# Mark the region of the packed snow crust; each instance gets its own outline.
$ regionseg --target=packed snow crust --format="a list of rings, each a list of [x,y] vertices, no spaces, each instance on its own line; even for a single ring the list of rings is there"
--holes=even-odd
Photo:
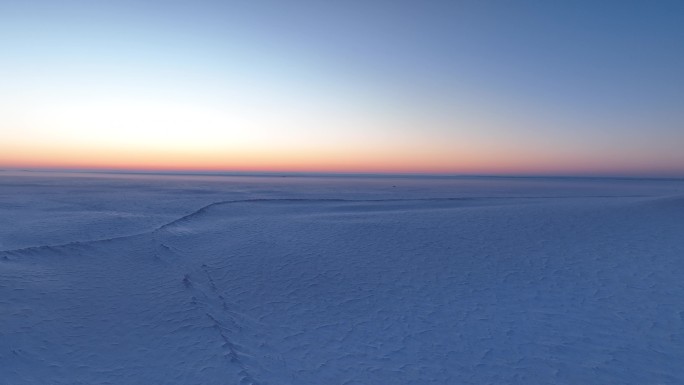
[[[516,178],[378,178],[106,175],[0,172],[0,384],[258,384],[262,385],[517,384],[684,384],[684,181]]]

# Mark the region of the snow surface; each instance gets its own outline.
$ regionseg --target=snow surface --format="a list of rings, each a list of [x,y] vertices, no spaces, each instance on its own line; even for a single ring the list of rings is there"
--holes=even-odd
[[[684,384],[684,181],[523,178],[391,178],[179,176],[66,174],[4,171],[0,179],[0,384],[270,384],[274,385],[503,384]]]

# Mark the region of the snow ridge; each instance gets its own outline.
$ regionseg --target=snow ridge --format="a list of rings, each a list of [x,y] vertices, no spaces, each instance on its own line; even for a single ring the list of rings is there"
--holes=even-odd
[[[454,201],[473,202],[478,201],[480,202],[489,200],[493,201],[522,200],[520,201],[542,199],[572,199],[595,198],[634,198],[649,197],[645,195],[592,195],[588,196],[503,196],[469,197],[425,198],[404,198],[382,199],[341,199],[333,198],[329,199],[323,198],[271,198],[249,199],[216,201],[206,205],[188,214],[161,225],[151,230],[133,234],[83,241],[73,241],[65,243],[46,245],[40,245],[4,250],[0,250],[0,254],[5,253],[20,253],[26,251],[50,250],[51,249],[69,246],[93,244],[137,237],[164,230],[176,225],[197,217],[205,213],[212,208],[224,205],[246,203],[275,202],[285,202],[302,203],[306,202],[317,203],[333,202],[366,203],[399,202],[447,202]]]

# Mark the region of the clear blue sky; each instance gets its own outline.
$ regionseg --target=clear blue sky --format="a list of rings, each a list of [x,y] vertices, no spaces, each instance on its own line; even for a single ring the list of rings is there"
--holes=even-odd
[[[0,1],[0,129],[0,167],[109,167],[250,170],[383,171],[482,173],[684,176],[684,1],[92,1]]]

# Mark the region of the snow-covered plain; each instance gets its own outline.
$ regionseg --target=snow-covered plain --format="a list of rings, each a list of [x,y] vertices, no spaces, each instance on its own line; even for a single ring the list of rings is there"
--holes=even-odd
[[[245,384],[298,385],[502,384],[684,384],[684,181],[527,178],[393,178],[180,176],[65,174],[3,171],[0,180],[0,384]]]

